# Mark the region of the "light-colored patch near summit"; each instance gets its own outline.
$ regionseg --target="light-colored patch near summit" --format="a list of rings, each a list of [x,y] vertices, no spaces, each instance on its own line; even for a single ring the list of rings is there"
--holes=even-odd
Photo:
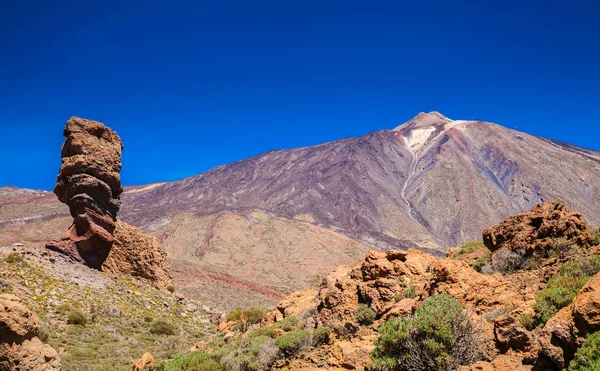
[[[409,149],[413,151],[422,147],[426,141],[435,130],[435,127],[432,126],[430,127],[415,129],[410,132],[410,136],[404,138],[406,144]]]

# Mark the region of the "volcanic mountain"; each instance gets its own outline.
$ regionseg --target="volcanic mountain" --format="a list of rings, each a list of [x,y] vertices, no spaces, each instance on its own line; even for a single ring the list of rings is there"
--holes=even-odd
[[[189,294],[220,307],[272,301],[306,286],[309,281],[341,264],[350,264],[372,247],[382,250],[414,247],[438,254],[467,240],[478,239],[485,228],[544,201],[557,200],[587,216],[591,225],[600,225],[600,153],[519,132],[489,122],[452,120],[437,112],[422,113],[394,129],[375,132],[358,138],[349,138],[310,147],[273,151],[217,168],[179,181],[126,188],[120,218],[159,238],[167,251],[176,284]],[[50,194],[4,189],[0,194],[0,244],[47,239],[44,231],[56,233],[60,219],[68,220],[68,214],[61,215]]]

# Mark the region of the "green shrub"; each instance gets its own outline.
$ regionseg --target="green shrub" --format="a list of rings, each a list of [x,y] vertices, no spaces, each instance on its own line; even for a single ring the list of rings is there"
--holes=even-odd
[[[588,336],[582,346],[578,350],[568,369],[570,371],[591,371],[600,370],[600,331]]]
[[[175,334],[175,330],[174,326],[167,322],[163,320],[158,320],[154,322],[153,322],[150,327],[150,333],[160,335],[173,335]]]
[[[394,299],[397,303],[403,299],[408,298],[414,299],[416,294],[415,289],[416,291],[416,286],[409,286],[411,287],[405,289],[401,292],[396,295]]]
[[[277,337],[277,333],[273,327],[262,327],[252,331],[248,336],[250,337],[267,336],[265,337],[275,338]]]
[[[67,315],[67,323],[69,324],[85,326],[87,324],[88,320],[85,314],[79,310],[71,310]]]
[[[299,319],[298,317],[294,316],[288,316],[282,321],[275,323],[274,328],[279,328],[286,332],[289,332],[294,330],[299,329],[304,327],[304,322]]]
[[[283,353],[287,355],[291,355],[295,353],[309,345],[310,341],[310,333],[305,330],[296,330],[296,331],[289,333],[284,334],[280,336],[275,340],[276,344]]]
[[[591,231],[592,234],[595,238],[595,245],[600,245],[600,227],[596,228]]]
[[[366,304],[359,304],[357,308],[355,316],[355,320],[359,323],[363,325],[369,325],[373,323],[376,318],[376,312]]]
[[[491,252],[487,252],[475,259],[475,261],[471,264],[472,268],[478,272],[481,272],[483,267],[491,262],[491,256],[492,256]]]
[[[474,252],[478,249],[481,248],[485,248],[485,246],[482,241],[469,241],[462,245],[458,251],[454,254],[453,259],[460,260],[461,260],[466,256]]]
[[[248,337],[236,343],[230,344],[226,347],[216,354],[225,370],[230,371],[256,371],[269,369],[275,360],[279,357],[280,349],[276,344],[274,339],[266,336],[258,336],[254,337]]]
[[[394,371],[413,370],[454,370],[460,365],[468,365],[484,358],[485,354],[482,346],[483,342],[483,330],[473,324],[470,320],[468,315],[457,300],[447,294],[443,294],[427,298],[411,318],[403,319],[392,317],[379,328],[380,335],[375,344],[375,348],[372,353],[373,363],[368,370]]]
[[[201,351],[196,351],[175,359],[166,365],[165,371],[225,371],[225,369],[216,361],[212,359],[210,355]]]
[[[532,314],[526,313],[527,314],[523,314],[519,315],[517,319],[519,320],[519,321],[527,330],[532,331],[536,326],[536,322],[534,317]]]
[[[568,255],[574,249],[578,247],[572,240],[565,237],[561,237],[553,239],[550,243],[548,254],[551,257],[563,258]]]
[[[535,297],[535,318],[536,324],[544,324],[561,309],[571,303],[579,291],[591,277],[600,271],[600,256],[594,255],[595,256],[585,257],[576,261],[564,263],[560,268],[558,273],[550,279],[546,287]]]
[[[313,342],[318,345],[323,344],[325,344],[329,342],[331,333],[332,332],[331,328],[327,327],[320,327],[313,330]]]
[[[3,260],[7,263],[10,264],[14,264],[23,262],[24,260],[23,256],[21,254],[14,252],[12,253],[11,253]]]
[[[144,322],[149,323],[153,322],[154,319],[150,316],[144,316]]]
[[[243,332],[245,332],[249,326],[260,322],[267,310],[263,307],[258,307],[254,307],[244,308],[237,308],[229,312],[226,317],[227,321],[234,321],[239,322],[240,330]]]
[[[172,285],[168,285],[166,288],[166,290],[170,292],[170,293],[174,293],[175,291],[175,287]]]
[[[12,285],[7,281],[3,279],[0,279],[0,293],[7,293],[12,291]]]

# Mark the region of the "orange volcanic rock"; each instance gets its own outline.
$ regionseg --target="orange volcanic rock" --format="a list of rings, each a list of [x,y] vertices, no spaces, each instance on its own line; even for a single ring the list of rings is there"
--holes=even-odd
[[[48,248],[69,255],[93,268],[100,269],[108,255],[112,246],[117,212],[120,206],[120,195],[123,191],[120,180],[122,144],[118,135],[113,131],[99,122],[73,117],[67,121],[64,133],[66,140],[62,148],[62,164],[54,191],[60,201],[68,205],[74,220],[65,237],[47,244]]]
[[[16,296],[11,294],[0,294],[0,370],[15,371],[33,371],[44,370],[49,371],[61,369],[61,363],[57,352],[50,346],[42,343],[37,336],[40,331],[40,325],[38,317],[26,307],[22,304],[20,299]]]
[[[140,230],[125,223],[117,219],[114,235],[114,242],[111,250],[107,258],[102,265],[102,270],[121,275],[127,275],[153,283],[158,288],[163,289],[171,283],[172,279],[169,266],[166,260],[166,253],[158,240],[154,237],[145,234]]]
[[[561,237],[569,239],[580,246],[589,246],[594,245],[595,239],[588,230],[586,224],[581,217],[581,213],[572,211],[559,202],[553,201],[536,206],[531,210],[510,217],[495,227],[486,229],[483,233],[483,242],[492,252],[502,248],[510,250],[523,250],[527,256],[545,257],[553,239]]]

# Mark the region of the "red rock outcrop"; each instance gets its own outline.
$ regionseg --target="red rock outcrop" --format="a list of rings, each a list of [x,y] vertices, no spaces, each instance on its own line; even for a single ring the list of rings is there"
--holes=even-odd
[[[132,277],[150,282],[155,286],[161,289],[170,284],[172,280],[170,268],[166,260],[166,253],[158,240],[154,237],[145,234],[139,229],[131,226],[117,219],[114,235],[114,243],[107,258],[102,265],[102,270],[118,275],[128,275]]]
[[[118,135],[100,122],[73,117],[68,120],[63,134],[67,138],[62,148],[62,164],[54,190],[60,201],[68,205],[74,220],[65,237],[47,244],[47,248],[69,255],[93,268],[100,269],[110,252],[114,240],[113,235],[115,228],[116,216],[120,206],[120,196],[123,191],[120,180],[122,143]]]
[[[588,229],[586,224],[583,220],[581,213],[572,211],[559,202],[551,201],[537,206],[530,210],[510,217],[498,225],[487,229],[483,233],[483,242],[492,252],[502,248],[512,251],[519,250],[524,251],[527,256],[545,257],[553,239],[562,237],[570,240],[580,246],[589,246],[594,245],[595,239]]]
[[[40,330],[40,326],[38,317],[26,307],[22,304],[20,299],[14,295],[10,294],[0,294],[0,369],[10,371],[36,371],[43,370],[48,371],[61,369],[61,363],[57,352],[50,346],[42,343],[38,337]]]

